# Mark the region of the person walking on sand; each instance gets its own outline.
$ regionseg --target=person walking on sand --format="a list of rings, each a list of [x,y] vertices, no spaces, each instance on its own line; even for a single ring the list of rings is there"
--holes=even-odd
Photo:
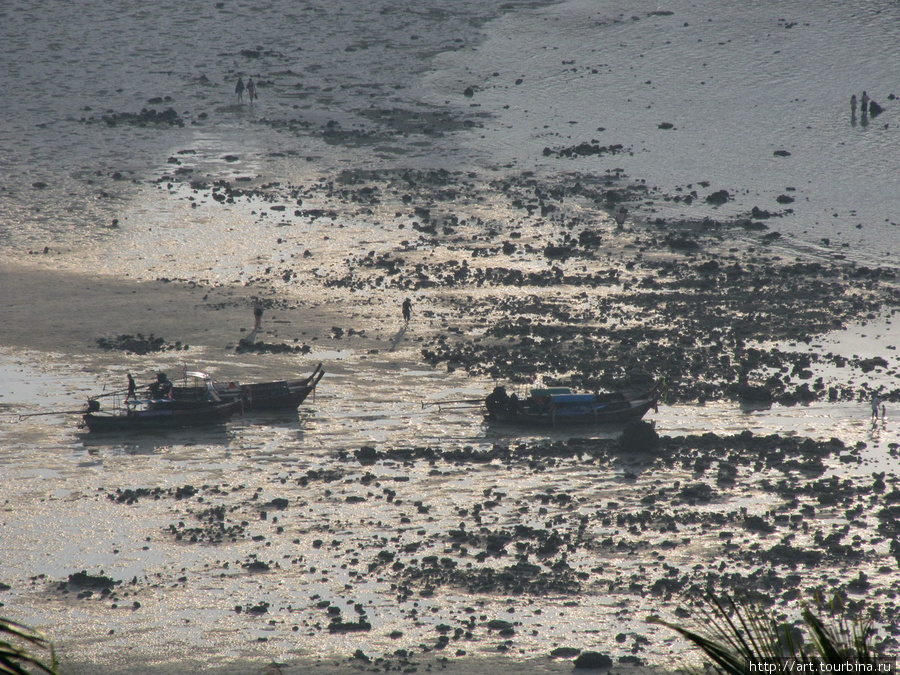
[[[411,311],[412,305],[411,301],[408,297],[402,304],[402,314],[405,324],[408,324],[411,318]]]
[[[869,109],[869,97],[865,90],[862,94],[860,101],[860,111],[863,116],[868,115]]]
[[[881,404],[881,398],[876,392],[873,396],[871,403],[872,417],[873,420],[877,420],[879,416]]]
[[[257,97],[256,92],[256,86],[251,76],[248,80],[246,87],[247,92],[251,105]]]
[[[253,308],[254,322],[254,331],[259,330],[261,326],[261,322],[263,314],[263,306],[259,300],[255,300]]]
[[[242,78],[243,77],[239,77],[237,83],[235,87],[235,92],[237,95],[239,102],[242,102],[243,93],[245,88]]]

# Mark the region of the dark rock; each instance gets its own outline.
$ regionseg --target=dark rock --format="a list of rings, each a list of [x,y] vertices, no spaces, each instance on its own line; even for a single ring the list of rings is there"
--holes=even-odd
[[[708,485],[704,483],[698,483],[686,486],[679,491],[679,497],[685,501],[690,502],[708,502],[715,498],[716,492]]]
[[[850,592],[859,593],[864,593],[869,590],[871,585],[866,574],[864,572],[860,571],[857,577],[848,582],[847,588]]]
[[[109,589],[121,583],[109,577],[102,575],[89,575],[85,570],[69,575],[68,580],[68,585],[77,588],[83,589],[100,590]]]
[[[810,567],[814,567],[822,563],[823,553],[817,550],[796,548],[785,544],[779,544],[774,546],[762,555],[764,559],[772,564],[779,564],[794,567],[798,565],[802,565]]]
[[[721,205],[727,203],[731,199],[730,195],[728,191],[723,189],[713,193],[707,196],[705,200],[708,203],[712,205]]]
[[[771,533],[775,531],[775,527],[769,523],[763,518],[759,516],[748,516],[744,521],[744,527],[749,531],[757,532],[767,534]]]
[[[734,397],[743,402],[771,404],[774,400],[772,393],[765,386],[756,386],[744,384],[738,384],[731,390]]]
[[[859,366],[863,373],[868,373],[877,368],[888,368],[889,366],[887,360],[882,357],[876,357],[859,360]]]
[[[513,624],[508,621],[500,619],[492,619],[487,624],[488,628],[495,630],[502,631],[500,632],[513,630]]]
[[[623,452],[636,453],[642,453],[651,452],[657,449],[659,445],[659,435],[653,426],[649,422],[641,420],[637,420],[628,423],[624,428],[621,436],[619,440],[619,447]]]
[[[329,632],[333,633],[352,632],[367,631],[371,630],[371,623],[362,618],[355,622],[343,622],[338,619],[332,620],[328,627]]]
[[[186,485],[181,487],[177,487],[175,493],[175,499],[182,499],[189,498],[193,496],[197,493],[197,489],[191,485]]]
[[[278,354],[306,354],[311,352],[311,348],[307,345],[291,345],[283,343],[279,344],[266,343],[261,341],[255,342],[245,339],[239,341],[235,351],[237,353]]]
[[[665,244],[674,250],[685,251],[695,251],[700,249],[700,245],[696,240],[689,238],[683,234],[668,234],[665,239]]]
[[[598,652],[587,651],[580,654],[574,661],[574,667],[577,669],[606,669],[611,668],[613,664],[612,659],[608,656]]]
[[[362,463],[369,464],[376,462],[380,458],[380,454],[376,448],[369,446],[362,446],[359,450],[355,451],[356,459]]]
[[[108,351],[122,351],[139,355],[172,350],[188,350],[187,345],[183,345],[179,342],[172,344],[167,344],[165,340],[152,334],[146,337],[139,333],[135,335],[122,334],[114,338],[97,338],[96,343],[99,348]]]
[[[586,156],[593,156],[614,155],[624,153],[626,149],[620,144],[602,146],[596,141],[584,142],[577,145],[558,149],[544,148],[543,155],[548,156],[554,155],[559,158],[574,158]]]
[[[732,464],[725,462],[720,462],[718,468],[716,482],[719,487],[731,486],[735,485],[738,474],[738,468]]]
[[[94,118],[82,119],[85,123],[91,124],[99,121],[104,123],[109,127],[115,127],[121,124],[143,127],[152,124],[185,127],[184,121],[172,107],[159,112],[153,108],[143,109],[138,113],[125,112],[105,114],[98,120]]]

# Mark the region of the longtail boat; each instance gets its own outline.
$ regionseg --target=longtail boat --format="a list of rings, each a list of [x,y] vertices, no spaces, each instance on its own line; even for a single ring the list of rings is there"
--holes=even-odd
[[[491,421],[527,426],[546,426],[559,427],[573,425],[591,425],[624,423],[642,418],[650,409],[658,409],[659,392],[657,388],[636,392],[588,393],[575,393],[566,387],[554,388],[532,389],[526,398],[520,398],[515,394],[508,394],[505,387],[499,386],[484,401],[487,412],[486,418]]]
[[[95,399],[89,399],[87,411],[82,415],[82,425],[92,432],[118,432],[177,429],[207,425],[222,424],[243,407],[241,401],[225,402],[211,402],[202,406],[184,408],[159,406],[154,408],[152,401],[143,401],[114,407],[107,411],[102,409],[100,403]]]
[[[200,383],[195,385],[173,386],[172,397],[176,402],[201,401],[208,400],[211,392],[223,402],[242,401],[246,410],[266,410],[292,408],[298,408],[315,390],[317,385],[324,375],[323,364],[319,363],[310,375],[301,379],[284,380],[254,383],[241,383],[234,381],[216,381],[207,373],[200,371],[190,371],[185,373],[185,378],[191,378]]]

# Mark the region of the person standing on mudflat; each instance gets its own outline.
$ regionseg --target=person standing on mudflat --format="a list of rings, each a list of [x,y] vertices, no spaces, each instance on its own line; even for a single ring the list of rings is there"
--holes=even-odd
[[[242,102],[243,93],[245,88],[242,78],[240,76],[235,87],[235,92],[237,95],[239,102]]]
[[[260,330],[263,313],[263,305],[259,300],[255,300],[253,308],[254,322],[254,331]]]
[[[408,324],[411,318],[411,309],[412,305],[411,301],[408,297],[402,304],[402,314],[405,324]]]

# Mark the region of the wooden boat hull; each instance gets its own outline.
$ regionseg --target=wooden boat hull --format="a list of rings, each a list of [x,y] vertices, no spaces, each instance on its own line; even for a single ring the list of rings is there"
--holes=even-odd
[[[124,411],[111,413],[89,412],[83,415],[83,424],[90,432],[113,432],[159,430],[187,428],[206,425],[223,424],[242,408],[240,401],[189,408],[168,408]]]
[[[312,381],[302,380],[241,385],[242,392],[250,410],[260,410],[290,408],[296,408],[302,404],[314,390],[324,372],[320,371],[317,378]]]
[[[247,410],[271,410],[293,408],[299,407],[315,389],[318,383],[325,374],[320,363],[313,374],[303,379],[257,383],[235,384],[214,383],[216,391],[223,400],[243,400]]]
[[[620,424],[642,419],[649,410],[658,408],[658,392],[652,390],[639,393],[615,393],[611,394],[534,397],[521,401],[510,400],[506,401],[486,401],[487,412],[486,419],[490,421],[522,426],[559,427],[591,425]]]

